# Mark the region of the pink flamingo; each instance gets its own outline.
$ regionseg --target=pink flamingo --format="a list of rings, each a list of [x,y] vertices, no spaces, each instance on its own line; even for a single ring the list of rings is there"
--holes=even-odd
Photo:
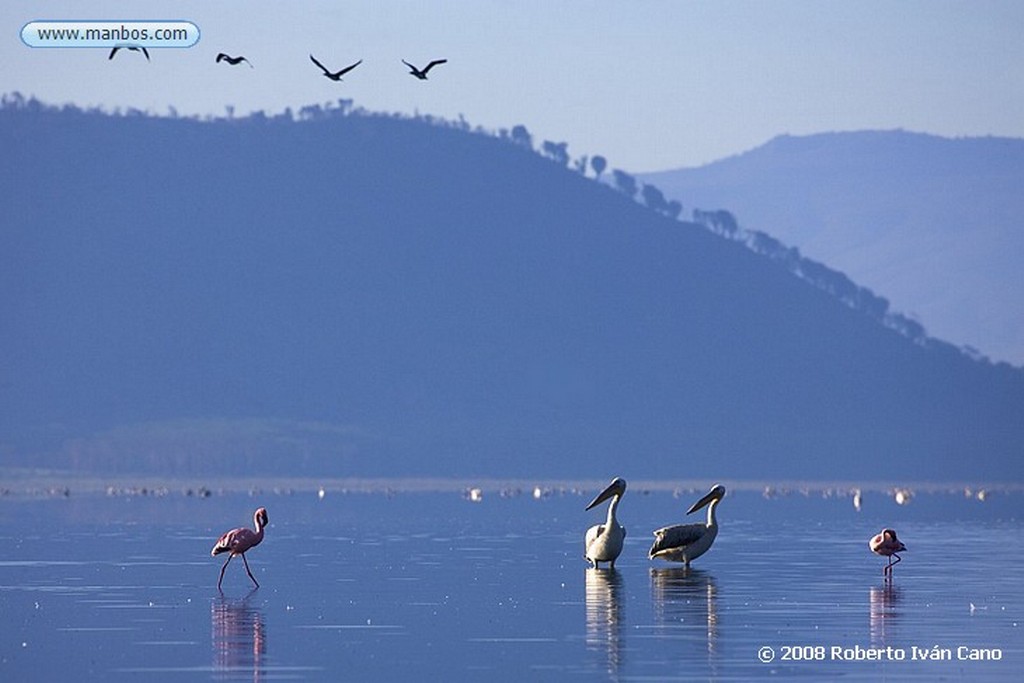
[[[261,507],[254,512],[254,520],[255,532],[247,528],[236,528],[222,535],[212,549],[211,557],[226,552],[230,553],[221,570],[218,582],[218,590],[220,590],[225,571],[231,559],[238,554],[242,557],[248,575],[258,589],[259,585],[249,568],[245,555],[246,552],[257,545],[263,540],[265,528],[269,521],[266,509]]]
[[[899,541],[894,530],[889,528],[885,528],[870,540],[869,545],[871,551],[879,555],[888,557],[889,563],[883,569],[883,573],[887,578],[891,578],[894,565],[902,560],[897,553],[907,551],[906,545]],[[896,558],[894,563],[892,557]]]

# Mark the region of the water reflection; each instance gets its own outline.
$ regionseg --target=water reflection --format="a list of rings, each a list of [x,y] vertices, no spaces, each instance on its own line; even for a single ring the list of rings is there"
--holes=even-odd
[[[266,636],[262,609],[250,605],[250,599],[255,592],[255,589],[242,599],[228,599],[222,595],[212,602],[211,625],[214,660],[213,667],[219,680],[238,680],[251,674],[253,681],[260,681],[264,668],[263,658],[266,652]]]
[[[717,587],[713,576],[704,571],[691,569],[684,567],[659,567],[650,569],[653,608],[656,621],[663,625],[681,626],[687,629],[703,626],[709,662],[716,653],[718,640]]]
[[[621,631],[624,620],[623,595],[623,581],[620,572],[612,568],[600,569],[587,568],[585,579],[586,619],[586,641],[588,649],[605,652],[607,671],[612,678],[616,680],[622,661],[622,644]]]
[[[893,638],[894,630],[901,613],[899,609],[900,597],[900,589],[890,581],[886,581],[882,587],[872,586],[869,591],[869,616],[871,643],[875,646],[886,646]]]

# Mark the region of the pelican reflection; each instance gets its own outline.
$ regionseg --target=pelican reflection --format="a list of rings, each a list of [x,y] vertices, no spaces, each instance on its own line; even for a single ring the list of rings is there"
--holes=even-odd
[[[899,588],[890,581],[886,581],[883,586],[872,586],[869,590],[869,619],[870,633],[872,645],[879,646],[885,646],[894,640],[893,636],[900,614],[899,605],[901,597]]]
[[[585,575],[586,623],[586,643],[589,650],[605,652],[608,675],[615,679],[622,663],[622,643],[621,632],[625,617],[623,605],[623,580],[618,570],[610,568],[600,570],[588,568]]]
[[[679,566],[650,568],[653,610],[656,622],[663,626],[670,626],[697,635],[698,629],[706,643],[706,650],[709,658],[716,653],[718,636],[717,589],[715,577],[704,571]]]
[[[211,627],[214,659],[213,668],[218,678],[228,678],[237,679],[240,674],[251,671],[253,681],[260,681],[264,668],[263,659],[266,653],[266,634],[262,610],[249,603],[255,589],[242,599],[231,599],[221,596],[213,600],[211,615]]]

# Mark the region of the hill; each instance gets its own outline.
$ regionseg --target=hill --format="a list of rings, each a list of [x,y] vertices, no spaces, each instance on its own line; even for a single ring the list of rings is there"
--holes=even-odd
[[[717,478],[881,478],[1022,480],[1024,372],[967,357],[946,343],[903,335],[751,251],[696,224],[671,220],[531,149],[520,134],[491,134],[437,121],[368,114],[347,106],[289,116],[204,121],[51,109],[21,102],[0,111],[0,143],[4,152],[0,246],[0,450],[6,463],[71,466],[83,471],[247,472],[268,474]]]
[[[946,138],[900,131],[869,131],[805,136],[781,136],[749,152],[697,168],[642,175],[643,179],[689,207],[730,209],[744,227],[768,233],[813,259],[823,262],[889,298],[896,309],[912,314],[934,335],[960,345],[968,345],[993,358],[1024,366],[1024,271],[1018,266],[1024,253],[1024,231],[1018,226],[1024,210],[1024,140],[1003,138]]]

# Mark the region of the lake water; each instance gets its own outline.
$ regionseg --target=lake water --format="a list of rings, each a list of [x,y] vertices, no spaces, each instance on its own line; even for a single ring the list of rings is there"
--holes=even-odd
[[[583,511],[594,489],[535,498],[531,495],[504,497],[485,489],[482,502],[469,502],[457,493],[364,493],[220,494],[207,497],[134,495],[6,496],[0,498],[0,680],[419,680],[746,680],[763,676],[856,680],[1019,680],[1024,657],[1024,493],[1000,493],[983,502],[957,494],[920,494],[902,507],[881,493],[865,495],[862,512],[855,511],[849,497],[791,496],[768,500],[756,492],[731,492],[718,508],[721,531],[714,547],[689,570],[646,558],[654,527],[699,519],[682,513],[703,492],[627,492],[619,511],[629,535],[615,570],[589,570],[581,554],[585,528],[603,520],[604,510]],[[215,585],[223,557],[208,556],[217,535],[232,527],[252,524],[252,510],[266,505],[271,520],[263,544],[247,555],[262,588],[253,591],[240,560],[231,561],[221,596]],[[894,526],[909,549],[890,584],[881,577],[884,560],[869,553],[866,541],[883,526]]]

